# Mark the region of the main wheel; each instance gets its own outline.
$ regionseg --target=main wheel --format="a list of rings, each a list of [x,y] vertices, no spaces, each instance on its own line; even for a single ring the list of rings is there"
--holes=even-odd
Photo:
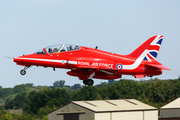
[[[87,85],[90,86],[91,86],[95,83],[94,82],[92,79],[88,79],[87,81]]]
[[[83,80],[83,82],[86,86],[87,84],[87,80]]]
[[[24,69],[20,71],[20,73],[21,75],[25,75],[26,73],[26,71]]]

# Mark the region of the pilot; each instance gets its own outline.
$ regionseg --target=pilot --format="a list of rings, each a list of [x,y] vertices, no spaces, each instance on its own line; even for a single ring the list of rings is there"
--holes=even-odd
[[[54,48],[53,53],[54,53],[58,52],[58,48]]]
[[[52,48],[49,48],[48,51],[48,53],[52,53]]]
[[[70,44],[69,48],[71,52],[73,49],[73,48]]]
[[[75,46],[74,50],[79,50],[79,46]]]

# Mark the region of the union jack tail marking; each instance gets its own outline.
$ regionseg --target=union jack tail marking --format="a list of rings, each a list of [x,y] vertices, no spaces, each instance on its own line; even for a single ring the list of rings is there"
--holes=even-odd
[[[138,58],[145,50],[148,51],[146,55],[144,57],[142,56],[140,56],[144,58],[142,59],[144,60],[151,61],[152,59],[156,59],[161,45],[163,40],[163,36],[161,35],[157,35],[155,36],[154,36],[150,38],[140,46],[134,51],[130,54],[129,55],[129,56]]]

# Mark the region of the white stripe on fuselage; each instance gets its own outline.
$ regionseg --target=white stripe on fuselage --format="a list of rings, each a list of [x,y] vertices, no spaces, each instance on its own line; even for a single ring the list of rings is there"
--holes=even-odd
[[[123,66],[122,70],[123,69],[131,70],[136,68],[140,65],[144,58],[147,54],[149,51],[147,50],[145,50],[136,60],[133,64],[129,65],[123,65]]]
[[[17,58],[20,59],[31,60],[40,61],[51,62],[62,63],[62,64],[66,63],[73,64],[77,64],[77,61],[72,61],[62,60],[58,60],[46,59],[42,59],[28,58]]]

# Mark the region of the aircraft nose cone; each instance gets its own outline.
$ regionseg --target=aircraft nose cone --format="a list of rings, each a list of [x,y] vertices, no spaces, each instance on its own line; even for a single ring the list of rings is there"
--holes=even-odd
[[[16,62],[16,58],[13,58],[13,61]]]
[[[21,57],[17,57],[12,60],[17,63],[17,62],[21,62],[23,61],[19,58]]]
[[[14,62],[18,62],[18,58],[14,58],[13,60]]]

